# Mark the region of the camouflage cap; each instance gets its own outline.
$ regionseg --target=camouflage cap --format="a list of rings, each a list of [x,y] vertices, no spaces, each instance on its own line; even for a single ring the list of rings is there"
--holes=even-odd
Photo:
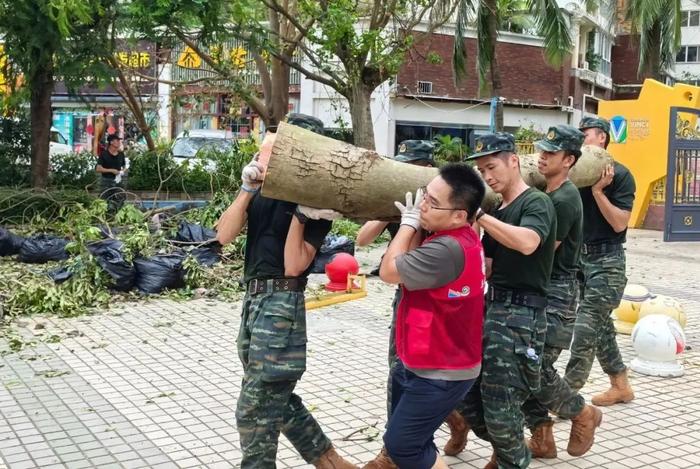
[[[515,140],[512,134],[505,132],[497,132],[483,135],[477,138],[476,140],[473,154],[466,158],[466,160],[473,160],[485,156],[505,151],[515,153]]]
[[[434,145],[431,141],[425,140],[404,140],[399,144],[398,154],[393,158],[397,161],[411,163],[421,161],[425,161],[431,164],[434,164],[433,153]]]
[[[323,122],[319,119],[313,116],[305,114],[297,113],[291,113],[287,115],[286,122],[289,124],[295,125],[306,129],[321,135],[325,134],[324,133],[324,127]]]
[[[566,125],[557,125],[549,128],[547,133],[545,139],[534,142],[534,145],[539,149],[544,151],[553,152],[564,150],[579,153],[584,139],[583,133],[579,130],[572,126]]]
[[[602,130],[608,134],[610,133],[610,126],[609,121],[603,118],[599,117],[585,117],[580,121],[579,128],[580,130],[584,130],[590,128],[598,128]]]

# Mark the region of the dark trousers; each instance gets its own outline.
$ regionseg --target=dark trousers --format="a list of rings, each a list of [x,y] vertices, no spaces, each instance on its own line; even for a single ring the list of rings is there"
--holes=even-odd
[[[402,469],[430,469],[435,463],[438,452],[433,440],[433,435],[449,414],[464,397],[475,380],[456,381],[436,380],[422,378],[407,370],[399,360],[392,372],[392,413],[383,439],[387,452],[396,465]]]

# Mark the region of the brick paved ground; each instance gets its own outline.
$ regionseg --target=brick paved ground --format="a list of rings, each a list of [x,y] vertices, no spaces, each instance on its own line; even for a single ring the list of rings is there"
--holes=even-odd
[[[109,311],[74,319],[36,318],[21,321],[16,327],[26,341],[36,342],[17,353],[7,354],[0,363],[0,468],[63,467],[150,467],[167,468],[188,467],[235,468],[240,458],[233,412],[242,374],[235,347],[240,305],[207,300],[180,303],[162,300],[115,306]],[[667,468],[700,467],[700,368],[700,245],[687,243],[666,244],[658,232],[632,231],[628,245],[628,273],[631,282],[645,284],[652,292],[673,295],[683,302],[689,319],[686,335],[691,349],[684,354],[686,376],[672,380],[631,374],[637,398],[633,403],[607,408],[594,448],[583,458],[570,458],[565,451],[570,423],[561,420],[555,424],[555,435],[560,451],[560,459],[534,462],[531,467],[581,468]],[[392,289],[372,279],[368,298],[309,312],[309,368],[297,389],[342,453],[357,463],[368,461],[378,452],[385,414],[386,353]],[[459,458],[447,458],[454,468],[482,468],[491,450],[474,438]],[[278,454],[279,467],[307,467],[283,437]],[[584,392],[587,397],[606,388],[607,381],[597,365]],[[626,363],[634,356],[628,336],[618,336]],[[376,262],[379,250],[361,253],[366,268]],[[447,436],[444,427],[436,434],[441,446]]]

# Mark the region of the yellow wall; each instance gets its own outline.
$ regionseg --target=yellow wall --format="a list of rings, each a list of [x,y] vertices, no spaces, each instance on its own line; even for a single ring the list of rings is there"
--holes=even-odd
[[[636,181],[636,195],[630,222],[630,227],[640,227],[643,223],[652,193],[653,186],[656,181],[666,176],[667,170],[669,122],[671,107],[676,106],[694,108],[700,108],[700,88],[691,85],[679,84],[670,87],[651,79],[646,79],[638,99],[632,100],[600,101],[598,110],[601,117],[614,121],[616,116],[625,118],[627,135],[625,143],[614,143],[613,137],[608,150],[615,159],[629,168]],[[616,126],[611,122],[611,138],[614,136]],[[695,129],[695,122],[691,122],[691,127]]]

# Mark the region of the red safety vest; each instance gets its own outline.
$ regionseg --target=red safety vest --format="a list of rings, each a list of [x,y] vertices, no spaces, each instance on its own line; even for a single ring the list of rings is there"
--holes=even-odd
[[[438,288],[409,291],[402,286],[402,295],[398,310],[396,326],[396,338],[397,354],[407,367],[417,369],[468,369],[481,364],[484,309],[485,270],[483,247],[477,235],[470,226],[457,229],[439,232],[425,239],[423,244],[442,236],[449,236],[458,241],[464,253],[464,269],[457,279],[446,285]]]

